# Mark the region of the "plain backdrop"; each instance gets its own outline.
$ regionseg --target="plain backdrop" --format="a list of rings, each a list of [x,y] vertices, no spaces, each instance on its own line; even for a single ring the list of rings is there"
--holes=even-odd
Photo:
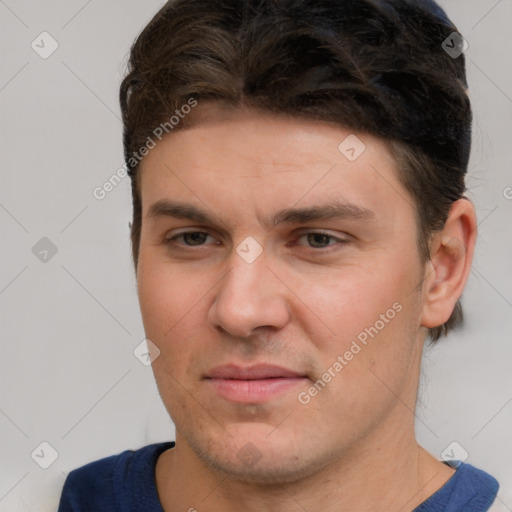
[[[55,511],[65,476],[72,469],[93,460],[155,442],[174,439],[174,428],[159,398],[150,367],[144,366],[132,353],[144,338],[130,256],[129,227],[131,200],[127,177],[101,200],[95,198],[92,191],[110,178],[123,165],[118,90],[132,41],[162,4],[160,0],[139,2],[84,0],[0,0],[0,35],[2,62],[0,70],[0,222],[1,226],[0,307],[0,511]],[[476,205],[479,222],[479,238],[473,270],[463,297],[466,319],[465,327],[425,352],[417,419],[417,434],[421,443],[440,459],[444,450],[467,453],[467,461],[493,474],[501,482],[500,503],[512,512],[512,232],[512,58],[512,0],[444,0],[440,2],[470,45],[466,54],[475,119],[473,149],[468,178],[469,196]]]

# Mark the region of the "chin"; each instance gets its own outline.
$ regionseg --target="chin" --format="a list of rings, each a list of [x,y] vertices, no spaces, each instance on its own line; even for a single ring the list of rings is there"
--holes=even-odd
[[[211,453],[207,455],[207,463],[230,479],[243,483],[252,484],[259,484],[266,487],[273,486],[280,486],[286,484],[297,483],[325,469],[328,463],[324,461],[314,460],[306,460],[295,457],[283,457],[283,455],[277,458],[269,454],[263,454],[260,460],[252,466],[242,463],[236,458],[217,457]]]
[[[322,453],[318,453],[312,443],[302,442],[291,432],[287,435],[283,431],[280,435],[275,432],[275,426],[270,429],[268,425],[256,427],[252,425],[250,430],[238,427],[235,435],[227,436],[223,439],[211,439],[207,442],[191,443],[190,445],[198,457],[208,466],[222,473],[231,480],[251,484],[261,484],[267,486],[287,484],[297,482],[313,475],[326,468],[332,463],[335,456],[332,450],[326,450]]]

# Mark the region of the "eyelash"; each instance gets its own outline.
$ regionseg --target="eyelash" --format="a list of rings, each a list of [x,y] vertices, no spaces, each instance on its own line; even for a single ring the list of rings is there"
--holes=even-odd
[[[324,252],[324,253],[335,250],[336,246],[348,244],[349,240],[336,237],[333,235],[319,231],[309,231],[303,233],[296,237],[293,245],[301,245],[295,242],[309,235],[322,235],[328,237],[329,241],[333,241],[336,243],[330,243],[323,247],[318,248],[310,246],[305,246],[306,248],[318,253],[319,252]],[[207,231],[186,231],[185,232],[181,232],[169,238],[166,238],[165,243],[170,246],[172,245],[176,245],[175,242],[186,235],[195,234],[203,234],[209,236],[211,236]],[[182,248],[204,247],[204,243],[193,246],[195,245],[180,244]]]

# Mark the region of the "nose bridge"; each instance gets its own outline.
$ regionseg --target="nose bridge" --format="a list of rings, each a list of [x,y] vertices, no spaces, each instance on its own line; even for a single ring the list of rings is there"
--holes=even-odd
[[[254,329],[261,326],[280,328],[288,321],[288,307],[286,302],[285,287],[275,277],[267,266],[269,262],[267,257],[261,253],[255,257],[254,247],[251,247],[251,240],[240,244],[230,256],[229,263],[229,271],[221,282],[216,296],[210,310],[210,322],[237,337],[248,337]]]
[[[262,275],[267,271],[266,264],[262,259],[258,262],[248,263],[242,260],[237,254],[232,256],[230,264],[230,271],[221,286],[221,291],[219,295],[224,301],[234,299],[234,300],[246,302],[247,304],[258,299],[258,294],[262,291],[258,289],[258,282],[266,278]]]

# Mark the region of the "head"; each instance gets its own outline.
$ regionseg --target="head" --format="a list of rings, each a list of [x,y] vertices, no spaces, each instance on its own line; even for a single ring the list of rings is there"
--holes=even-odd
[[[468,272],[474,235],[474,215],[464,195],[471,134],[471,111],[466,89],[464,55],[452,58],[441,45],[456,29],[435,2],[414,0],[229,1],[181,0],[168,2],[142,32],[131,49],[128,73],[121,86],[125,157],[133,185],[132,249],[146,334],[162,351],[154,366],[158,387],[177,429],[199,455],[221,468],[240,466],[232,449],[252,439],[264,461],[280,456],[282,476],[299,459],[306,471],[368,435],[379,422],[398,421],[388,415],[396,397],[414,401],[423,341],[428,335],[433,342],[462,321],[459,299]],[[269,361],[290,367],[300,373],[292,393],[244,407],[210,393],[212,365]],[[301,447],[314,433],[321,445]],[[440,293],[445,279],[452,278],[448,295]],[[294,419],[277,429],[287,410]]]

